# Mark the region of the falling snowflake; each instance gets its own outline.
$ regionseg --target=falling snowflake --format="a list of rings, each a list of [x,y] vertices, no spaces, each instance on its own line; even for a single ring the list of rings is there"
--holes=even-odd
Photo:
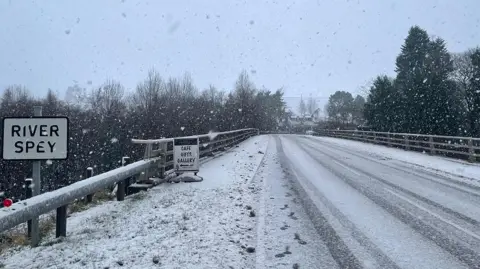
[[[181,126],[183,127],[179,128],[183,131],[184,131],[185,127]]]
[[[47,160],[46,163],[48,165],[52,165],[53,161],[52,163],[52,160]]]
[[[111,143],[117,143],[119,140],[116,138],[112,138],[111,141]]]
[[[93,151],[90,151],[89,153],[90,155],[93,154]]]
[[[240,108],[237,110],[240,112],[243,110]]]
[[[218,135],[218,133],[211,131],[210,130],[208,134],[207,134],[210,140],[214,140]]]
[[[203,147],[206,147],[210,144],[207,143],[203,143]]]

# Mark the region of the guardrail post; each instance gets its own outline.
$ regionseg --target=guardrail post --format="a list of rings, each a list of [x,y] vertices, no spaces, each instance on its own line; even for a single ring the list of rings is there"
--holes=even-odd
[[[165,170],[167,155],[168,147],[168,143],[164,142],[166,143],[161,143],[160,147],[161,147],[162,152],[161,161],[161,167],[159,173],[159,177],[162,179],[166,178],[165,177]]]
[[[433,136],[429,136],[429,140],[430,152],[433,156],[434,155],[436,154],[435,147],[434,143]]]
[[[57,238],[62,236],[65,237],[66,237],[67,222],[67,209],[68,205],[65,205],[58,208],[57,207],[56,214],[56,236]]]
[[[125,180],[120,180],[117,184],[117,201],[121,201],[125,200],[125,189],[126,187]],[[123,157],[122,160],[122,167],[124,163]],[[151,145],[153,144],[149,144],[147,145]]]
[[[117,201],[123,201],[125,197],[125,182],[126,181],[122,180],[117,183],[117,190],[116,195]]]
[[[56,236],[57,238],[62,236],[66,238],[67,222],[67,213],[68,205],[64,205],[56,209]],[[92,176],[93,168],[89,167],[90,168],[87,168],[86,176],[87,178]],[[89,195],[87,195],[87,202],[91,202],[93,199],[93,194]],[[91,171],[90,173],[88,172]]]
[[[404,138],[404,142],[406,150],[410,150],[409,140],[409,136],[407,135],[405,135]]]
[[[124,190],[125,196],[127,196],[129,195],[128,188],[130,186],[131,182],[131,178],[129,177],[124,180]],[[122,166],[125,166],[131,163],[131,161],[130,157],[127,156],[123,156],[125,157],[122,157]]]
[[[146,147],[144,156],[144,160],[147,160],[151,158],[152,157],[153,145],[154,144],[149,143],[145,145],[147,146]],[[145,181],[149,179],[150,175],[150,169],[148,168],[146,168],[143,173],[143,174],[140,175],[139,180],[140,181]]]
[[[373,143],[376,143],[377,137],[375,132],[371,133],[373,134]]]
[[[85,179],[88,178],[92,177],[93,175],[93,167],[88,167],[86,171],[86,174]],[[86,201],[87,203],[91,203],[93,200],[93,194],[94,196],[93,192],[92,194],[87,195]]]
[[[32,197],[33,196],[32,187],[31,185],[33,180],[32,178],[26,178],[25,181],[25,191],[26,199],[28,199]],[[32,220],[28,220],[27,223],[27,237],[30,238],[31,238],[32,228]]]
[[[468,141],[468,145],[469,159],[470,162],[474,162],[476,161],[475,150],[473,146],[473,140],[471,137]]]
[[[387,144],[387,147],[391,147],[391,137],[390,132],[388,132],[386,138],[387,142],[386,140]]]
[[[208,142],[207,143],[206,149],[207,153],[206,156],[213,157],[214,155],[213,151],[214,149],[213,145],[215,144],[210,141]]]

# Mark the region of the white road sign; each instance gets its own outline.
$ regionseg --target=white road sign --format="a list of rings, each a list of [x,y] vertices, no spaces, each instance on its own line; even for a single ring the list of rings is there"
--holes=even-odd
[[[174,168],[177,173],[183,172],[199,172],[199,138],[175,138],[174,141]]]
[[[29,118],[25,117],[8,117],[3,119],[3,146],[2,150],[3,159],[8,160],[43,160],[68,159],[68,132],[69,122],[67,117],[33,117]]]

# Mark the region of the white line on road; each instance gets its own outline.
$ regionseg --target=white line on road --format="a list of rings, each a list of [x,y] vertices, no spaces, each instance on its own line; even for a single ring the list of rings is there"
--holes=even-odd
[[[335,160],[332,161],[339,165],[350,171],[355,174],[359,176],[361,176],[361,174],[353,169],[347,166],[346,166],[339,162]]]
[[[424,207],[402,195],[398,194],[393,191],[389,189],[385,188],[385,190],[399,198],[409,203],[426,212],[446,223],[452,226],[477,239],[478,240],[480,240],[480,236],[473,232],[464,228],[437,214]]]

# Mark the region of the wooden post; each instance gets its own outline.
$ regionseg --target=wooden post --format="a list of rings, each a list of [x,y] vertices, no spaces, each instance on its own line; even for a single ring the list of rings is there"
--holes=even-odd
[[[125,182],[126,181],[122,180],[118,182],[117,186],[117,190],[116,195],[117,201],[123,201],[125,197]]]
[[[120,180],[117,184],[117,190],[116,195],[117,201],[123,201],[125,197],[125,194],[126,184],[125,180]],[[124,164],[124,158],[122,158],[122,167]],[[147,144],[150,145],[152,144]]]
[[[25,191],[26,199],[28,199],[32,197],[33,196],[32,189],[32,183],[33,179],[31,178],[26,178],[25,181]],[[31,238],[32,228],[32,220],[28,220],[27,223],[27,237],[30,238]]]
[[[127,195],[128,197],[129,193],[128,189],[131,183],[131,178],[129,177],[124,180],[124,191],[126,197]],[[131,163],[131,161],[130,157],[126,156],[122,158],[122,166],[125,166]]]
[[[473,139],[470,138],[468,141],[468,145],[469,159],[470,162],[474,162],[476,161],[475,150],[473,147]]]
[[[165,170],[166,162],[168,147],[168,143],[166,142],[163,143],[162,142],[160,146],[161,150],[161,164],[159,175],[160,178],[163,179],[165,178]]]
[[[56,236],[57,238],[61,236],[66,237],[67,221],[67,209],[68,205],[65,205],[58,208],[57,207],[56,214]]]
[[[432,143],[434,143],[433,136],[429,136],[429,139],[430,153],[433,155],[437,154],[436,153],[435,149],[435,145]]]
[[[32,195],[37,196],[41,194],[41,162],[38,160],[34,160],[32,166]],[[40,241],[39,218],[38,216],[31,219],[31,238],[30,242],[32,247],[36,247],[39,245]],[[42,117],[42,106],[34,106],[34,116],[38,117]]]
[[[86,171],[86,174],[85,179],[88,178],[92,177],[93,175],[93,167],[88,167]],[[95,194],[91,193],[93,194],[87,195],[86,203],[91,203],[93,200],[93,195]]]

